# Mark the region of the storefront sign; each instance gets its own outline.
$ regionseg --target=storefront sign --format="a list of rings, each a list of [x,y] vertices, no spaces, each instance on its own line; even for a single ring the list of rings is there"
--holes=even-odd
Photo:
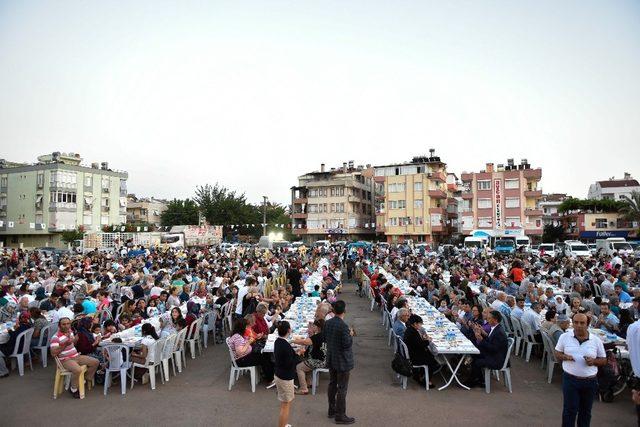
[[[495,223],[494,228],[501,229],[503,225],[502,222],[502,190],[501,183],[502,183],[500,179],[494,179],[494,191],[495,213]]]
[[[621,230],[613,230],[611,231],[584,231],[580,232],[580,238],[605,239],[603,238],[618,237],[627,238],[629,234],[629,231]]]

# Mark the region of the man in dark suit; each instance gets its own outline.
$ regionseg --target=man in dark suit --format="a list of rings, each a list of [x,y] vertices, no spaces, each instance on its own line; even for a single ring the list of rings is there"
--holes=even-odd
[[[354,361],[352,349],[352,338],[353,332],[343,320],[345,313],[346,306],[344,301],[340,300],[333,304],[334,317],[325,323],[324,330],[327,346],[327,364],[330,374],[330,380],[328,388],[328,399],[329,405],[328,416],[335,419],[335,424],[351,424],[355,422],[355,419],[346,415],[346,397],[350,372],[354,366]]]
[[[490,312],[487,320],[492,330],[487,334],[478,324],[473,326],[475,336],[476,346],[480,351],[480,355],[473,355],[472,372],[472,377],[473,385],[478,386],[484,386],[483,368],[496,369],[501,369],[507,356],[508,346],[508,341],[507,336],[501,324],[502,316],[499,311],[495,310]]]

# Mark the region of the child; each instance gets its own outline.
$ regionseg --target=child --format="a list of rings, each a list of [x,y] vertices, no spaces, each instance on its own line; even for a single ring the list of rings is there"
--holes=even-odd
[[[310,294],[311,297],[320,297],[320,289],[319,285],[315,285],[314,288],[314,292],[313,290]]]
[[[440,305],[438,309],[438,311],[442,313],[446,313],[448,310],[448,309],[447,305],[446,300],[442,300],[441,302],[440,300]]]

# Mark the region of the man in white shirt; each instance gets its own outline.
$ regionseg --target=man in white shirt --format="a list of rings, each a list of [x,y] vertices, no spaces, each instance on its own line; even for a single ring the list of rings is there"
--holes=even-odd
[[[235,314],[242,317],[243,309],[243,300],[249,290],[249,287],[255,284],[255,278],[252,276],[247,276],[246,280],[240,280],[235,282],[234,285],[238,287],[238,291],[236,303],[236,309]]]
[[[540,304],[536,302],[533,302],[530,308],[525,309],[524,313],[522,314],[521,321],[523,325],[528,325],[534,337],[537,342],[542,342],[540,330],[541,324],[541,319],[540,315],[541,309]]]
[[[588,331],[589,320],[585,314],[579,313],[573,316],[573,331],[566,332],[561,335],[555,348],[555,354],[557,359],[562,362],[563,372],[563,404],[562,427],[574,427],[577,419],[578,426],[588,426],[590,423],[593,400],[598,390],[597,372],[599,366],[603,366],[607,363],[605,350],[602,341]]]

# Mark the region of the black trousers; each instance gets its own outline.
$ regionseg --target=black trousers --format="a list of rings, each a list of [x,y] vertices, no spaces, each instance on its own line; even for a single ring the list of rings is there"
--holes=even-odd
[[[266,381],[272,381],[274,377],[274,366],[269,353],[251,353],[241,358],[236,360],[237,365],[241,367],[260,366],[262,369],[263,375]]]
[[[346,398],[350,373],[349,371],[340,372],[330,368],[329,370],[330,376],[330,381],[328,387],[328,393],[329,413],[335,413],[336,418],[343,418],[346,414]]]

